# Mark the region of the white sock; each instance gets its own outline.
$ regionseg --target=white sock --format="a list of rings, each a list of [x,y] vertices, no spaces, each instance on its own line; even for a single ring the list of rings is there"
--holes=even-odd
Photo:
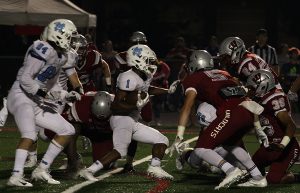
[[[253,179],[259,180],[263,177],[261,173],[255,164],[252,160],[250,156],[246,150],[240,147],[230,147],[230,150],[233,155],[245,166],[247,170],[251,175]]]
[[[54,160],[59,154],[63,149],[64,147],[59,144],[54,140],[52,140],[48,147],[48,148],[44,156],[39,165],[41,168],[46,169],[50,168],[50,167]]]
[[[159,158],[155,157],[153,157],[151,161],[151,164],[149,165],[156,167],[160,167],[161,164],[161,160]]]
[[[102,169],[103,168],[103,164],[99,161],[98,160],[96,161],[89,167],[87,169],[93,173],[93,174]]]
[[[23,175],[24,169],[24,165],[28,154],[28,150],[21,149],[17,149],[16,152],[15,157],[14,168],[12,174],[15,175]]]
[[[219,154],[214,151],[210,149],[200,148],[196,148],[194,151],[196,155],[197,155],[202,159],[208,163],[214,166],[219,167],[222,171],[226,173],[226,174],[231,172],[234,168],[231,164],[224,160]]]

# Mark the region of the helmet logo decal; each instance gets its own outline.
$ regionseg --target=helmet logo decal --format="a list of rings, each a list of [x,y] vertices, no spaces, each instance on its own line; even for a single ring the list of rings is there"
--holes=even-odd
[[[235,50],[238,46],[236,41],[234,39],[229,45],[229,49],[231,50]]]
[[[143,49],[138,47],[135,47],[133,50],[133,56],[137,56],[140,57],[141,55],[141,53]]]
[[[56,21],[54,30],[56,31],[63,32],[64,27],[65,29],[65,24],[60,22],[57,22]]]

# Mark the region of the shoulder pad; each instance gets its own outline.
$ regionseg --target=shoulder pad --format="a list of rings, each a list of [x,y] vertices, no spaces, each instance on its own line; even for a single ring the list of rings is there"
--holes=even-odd
[[[29,52],[29,54],[33,57],[38,58],[36,59],[47,61],[47,59],[53,56],[54,55],[56,55],[56,52],[52,46],[47,42],[39,40],[37,40],[33,42],[33,44],[32,48]]]
[[[134,76],[132,76],[128,71],[120,74],[119,75],[119,76],[117,80],[117,87],[122,90],[127,91],[134,91],[136,89],[137,83],[137,82]]]

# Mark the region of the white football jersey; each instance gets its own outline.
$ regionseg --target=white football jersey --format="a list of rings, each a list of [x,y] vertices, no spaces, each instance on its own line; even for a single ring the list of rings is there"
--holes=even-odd
[[[50,90],[56,83],[61,70],[62,66],[66,64],[67,58],[65,55],[58,55],[56,51],[49,43],[44,41],[36,40],[28,49],[24,59],[23,66],[19,69],[15,83],[13,88],[21,86],[26,92],[33,95],[37,93],[38,89]]]
[[[137,74],[131,69],[127,71],[126,72],[120,73],[117,79],[117,88],[119,88],[121,90],[128,91],[132,91],[136,90],[141,91],[148,92],[149,87],[152,80],[152,78],[149,78],[145,81]]]

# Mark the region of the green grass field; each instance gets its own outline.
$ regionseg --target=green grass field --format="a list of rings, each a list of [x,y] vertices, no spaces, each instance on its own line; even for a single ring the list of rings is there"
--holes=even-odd
[[[183,171],[180,172],[176,170],[175,163],[175,155],[170,159],[167,155],[162,162],[164,169],[173,175],[175,179],[174,181],[162,180],[156,180],[147,176],[145,172],[149,162],[147,161],[135,166],[136,172],[132,174],[115,174],[100,181],[84,187],[76,192],[87,193],[159,193],[157,192],[178,193],[215,192],[214,187],[221,181],[221,176],[210,174],[202,174],[186,166]],[[47,185],[42,182],[34,182],[34,187],[30,188],[23,188],[7,187],[6,183],[11,171],[13,165],[15,150],[19,136],[18,132],[14,131],[1,131],[0,136],[0,193],[12,193],[21,191],[25,193],[35,193],[39,192],[46,193],[62,192],[70,187],[85,182],[81,179],[75,180],[64,180],[60,178],[61,171],[56,169],[62,164],[63,155],[59,156],[55,161],[53,165],[51,174],[57,179],[61,181],[61,185]],[[240,188],[234,187],[224,190],[220,190],[217,192],[249,193],[261,191],[265,193],[271,192],[274,193],[300,193],[300,184],[290,184],[286,185],[271,186],[262,189],[256,188]],[[138,160],[150,155],[151,149],[151,145],[139,144],[137,153],[135,159]],[[244,140],[249,151],[253,153],[257,147],[257,141],[255,137],[251,135],[247,135]],[[83,150],[79,140],[78,147],[80,152],[83,156],[86,165],[90,165],[92,161],[90,150]],[[40,159],[48,144],[40,140],[38,151],[39,157]],[[296,164],[291,170],[294,172],[300,172],[300,167]],[[188,139],[197,135],[195,134],[186,134],[184,139]],[[170,140],[170,144],[175,136],[174,134],[166,134]],[[30,177],[32,169],[25,170],[26,177]],[[109,171],[100,171],[96,176],[103,174]],[[125,162],[119,160],[118,165],[122,166]],[[6,125],[6,127],[10,127],[11,125]]]

